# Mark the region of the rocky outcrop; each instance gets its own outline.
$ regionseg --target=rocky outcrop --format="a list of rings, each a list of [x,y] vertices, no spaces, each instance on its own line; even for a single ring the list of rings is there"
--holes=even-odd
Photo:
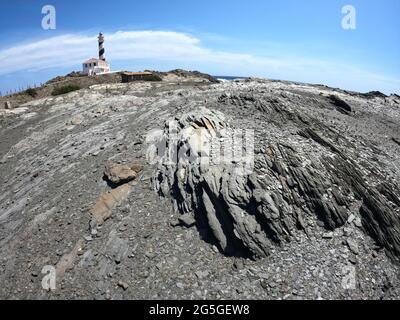
[[[299,229],[309,234],[308,226],[304,223],[304,217],[311,214],[328,230],[334,230],[345,225],[355,204],[356,199],[363,202],[359,211],[366,232],[388,251],[391,257],[396,260],[400,257],[399,244],[400,230],[398,190],[393,184],[389,189],[385,183],[381,184],[379,190],[370,184],[366,176],[371,175],[370,168],[361,166],[349,157],[353,148],[345,149],[332,142],[327,131],[327,136],[308,126],[298,131],[298,135],[306,141],[311,139],[323,149],[317,153],[310,155],[291,145],[277,142],[258,152],[256,159],[250,159],[254,151],[251,143],[239,146],[244,157],[224,159],[217,157],[225,153],[230,154],[235,144],[230,145],[227,150],[221,150],[221,142],[228,140],[233,132],[225,116],[221,113],[202,108],[166,122],[166,128],[159,138],[159,143],[165,143],[164,152],[158,160],[158,166],[153,181],[154,188],[160,195],[172,197],[175,209],[185,215],[192,214],[198,225],[204,224],[209,228],[221,251],[229,255],[249,255],[255,257],[267,257],[272,247],[291,240]],[[225,96],[219,96],[219,102],[228,101],[235,104],[256,103],[256,98]],[[335,104],[347,112],[352,110],[335,98]],[[176,157],[171,159],[171,150],[176,153]],[[254,167],[245,167],[255,160]]]
[[[332,104],[336,106],[338,110],[339,111],[345,114],[350,114],[352,111],[351,106],[346,102],[338,97],[334,95],[330,95],[329,98]]]
[[[391,189],[384,189],[383,192],[389,197],[387,198],[375,190],[368,191],[364,196],[362,205],[360,209],[363,225],[370,235],[376,240],[378,244],[384,247],[393,260],[400,262],[400,215],[399,206],[400,196],[393,194]]]
[[[221,250],[229,254],[239,254],[248,250],[259,256],[264,256],[268,254],[269,240],[267,234],[261,231],[256,215],[246,213],[247,209],[255,210],[262,201],[257,181],[245,174],[248,159],[223,159],[216,149],[216,141],[221,142],[229,138],[231,131],[227,125],[222,114],[204,108],[197,112],[185,115],[172,125],[175,132],[171,132],[171,121],[168,125],[160,141],[166,141],[166,151],[159,160],[159,166],[154,179],[154,188],[162,195],[169,195],[171,190],[175,207],[183,213],[193,213],[200,222],[208,225]],[[176,162],[171,162],[169,149],[176,153]],[[268,205],[275,209],[272,198],[267,197]],[[259,219],[263,213],[258,212]],[[271,232],[271,237],[275,236]]]
[[[318,193],[311,188],[315,183],[307,172],[292,168],[295,178],[286,183],[284,168],[271,149],[272,157],[265,155],[265,164],[270,164],[270,175],[261,180],[255,173],[245,171],[246,167],[251,161],[248,156],[240,159],[215,159],[215,153],[214,147],[221,147],[216,141],[224,141],[232,133],[222,114],[212,112],[206,109],[185,115],[176,122],[177,133],[176,141],[171,142],[171,135],[169,129],[164,132],[162,140],[167,141],[175,147],[178,153],[185,154],[182,149],[190,151],[193,157],[189,159],[183,158],[177,158],[177,162],[172,164],[167,161],[168,153],[162,155],[154,181],[154,187],[161,195],[172,195],[175,207],[183,213],[194,212],[195,217],[208,225],[221,250],[228,254],[250,254],[254,256],[267,256],[273,243],[289,240],[298,220],[301,226],[301,212],[290,206],[294,199],[287,194],[285,198],[278,191],[268,187],[281,181],[286,192],[291,193],[289,185],[293,188],[297,184],[305,196],[311,196],[313,200],[312,206],[327,210],[325,216],[330,214],[329,208],[324,206],[321,201],[317,200]],[[251,155],[252,150],[240,150],[245,154]],[[252,147],[251,143],[243,148]],[[225,154],[230,151],[223,150]]]

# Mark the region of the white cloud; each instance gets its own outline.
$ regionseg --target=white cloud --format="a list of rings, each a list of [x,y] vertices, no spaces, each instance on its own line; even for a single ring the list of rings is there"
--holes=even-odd
[[[106,42],[106,58],[112,62],[145,59],[157,62],[165,61],[174,63],[178,69],[183,65],[202,71],[220,74],[265,76],[264,77],[326,84],[359,91],[378,90],[389,92],[398,92],[400,85],[400,80],[376,74],[350,66],[330,61],[324,61],[295,56],[282,58],[275,58],[261,57],[246,53],[234,53],[219,51],[204,47],[199,39],[189,34],[170,31],[119,31],[114,33],[105,34]],[[80,68],[81,62],[97,54],[97,37],[78,34],[66,34],[68,35],[57,36],[34,42],[23,44],[0,50],[0,75],[10,74],[20,71],[28,71],[32,72],[41,70],[70,67],[74,69]]]

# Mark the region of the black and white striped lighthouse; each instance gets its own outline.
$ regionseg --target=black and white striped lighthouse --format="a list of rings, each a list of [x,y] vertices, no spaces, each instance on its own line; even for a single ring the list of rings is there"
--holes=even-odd
[[[99,33],[98,39],[99,53],[99,60],[105,61],[106,60],[105,58],[104,41],[104,37],[102,33]]]
[[[82,73],[89,76],[94,75],[98,75],[111,72],[111,68],[109,63],[107,61],[106,63],[104,44],[104,37],[102,33],[99,33],[98,38],[99,57],[98,59],[94,58],[91,58],[87,60],[82,63]]]

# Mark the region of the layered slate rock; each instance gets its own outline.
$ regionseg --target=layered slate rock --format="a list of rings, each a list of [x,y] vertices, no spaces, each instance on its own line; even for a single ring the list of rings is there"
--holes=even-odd
[[[173,134],[170,121],[160,141],[167,141],[165,154],[161,157],[156,175],[153,180],[155,189],[162,195],[172,195],[175,208],[181,212],[194,214],[195,218],[207,224],[216,240],[221,250],[229,254],[246,251],[250,251],[254,255],[263,256],[267,255],[270,242],[280,231],[267,230],[263,231],[259,226],[268,226],[268,224],[260,224],[256,219],[263,219],[261,207],[262,203],[276,211],[272,198],[268,196],[264,198],[260,187],[255,176],[244,174],[246,162],[251,160],[247,158],[223,160],[215,155],[216,146],[228,139],[231,131],[227,125],[222,114],[204,109],[197,112],[185,115],[173,124]],[[177,154],[176,161],[169,161],[168,154],[171,149]],[[281,229],[281,225],[276,225],[276,229]]]
[[[158,165],[153,181],[154,188],[161,196],[171,196],[175,209],[186,216],[192,214],[198,225],[205,224],[213,236],[222,252],[229,255],[249,255],[253,257],[266,257],[274,246],[291,241],[300,230],[310,235],[310,229],[305,221],[311,216],[328,231],[345,225],[353,209],[358,207],[364,230],[388,251],[389,255],[396,260],[400,256],[399,243],[398,187],[384,183],[377,187],[367,181],[372,169],[361,165],[352,159],[351,142],[344,148],[332,142],[331,135],[316,123],[309,125],[311,121],[301,120],[293,113],[290,119],[297,119],[300,129],[297,133],[302,142],[306,144],[315,143],[316,152],[310,154],[295,146],[278,141],[261,150],[252,150],[252,143],[240,145],[242,158],[221,158],[221,145],[230,139],[233,132],[228,120],[221,112],[202,108],[176,119],[171,119],[158,137]],[[237,98],[225,95],[219,98],[220,102],[226,101],[236,104],[255,103],[248,97]],[[227,155],[238,146],[228,143]],[[279,102],[272,101],[275,110],[279,110]],[[275,112],[270,110],[264,105],[264,112]],[[385,177],[380,177],[380,181],[385,181]]]
[[[350,114],[352,111],[351,106],[346,102],[338,97],[334,95],[330,95],[329,98],[332,104],[335,105],[338,111],[345,114]]]

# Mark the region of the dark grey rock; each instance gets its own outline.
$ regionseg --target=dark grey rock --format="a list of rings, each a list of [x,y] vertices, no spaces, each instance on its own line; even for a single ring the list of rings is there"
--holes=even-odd
[[[359,248],[357,243],[353,240],[349,238],[346,241],[347,244],[351,252],[355,254],[356,255],[360,254],[359,253]]]
[[[184,214],[180,216],[179,215],[178,220],[179,222],[186,227],[189,228],[195,225],[196,223],[196,221],[192,215],[188,214]]]

